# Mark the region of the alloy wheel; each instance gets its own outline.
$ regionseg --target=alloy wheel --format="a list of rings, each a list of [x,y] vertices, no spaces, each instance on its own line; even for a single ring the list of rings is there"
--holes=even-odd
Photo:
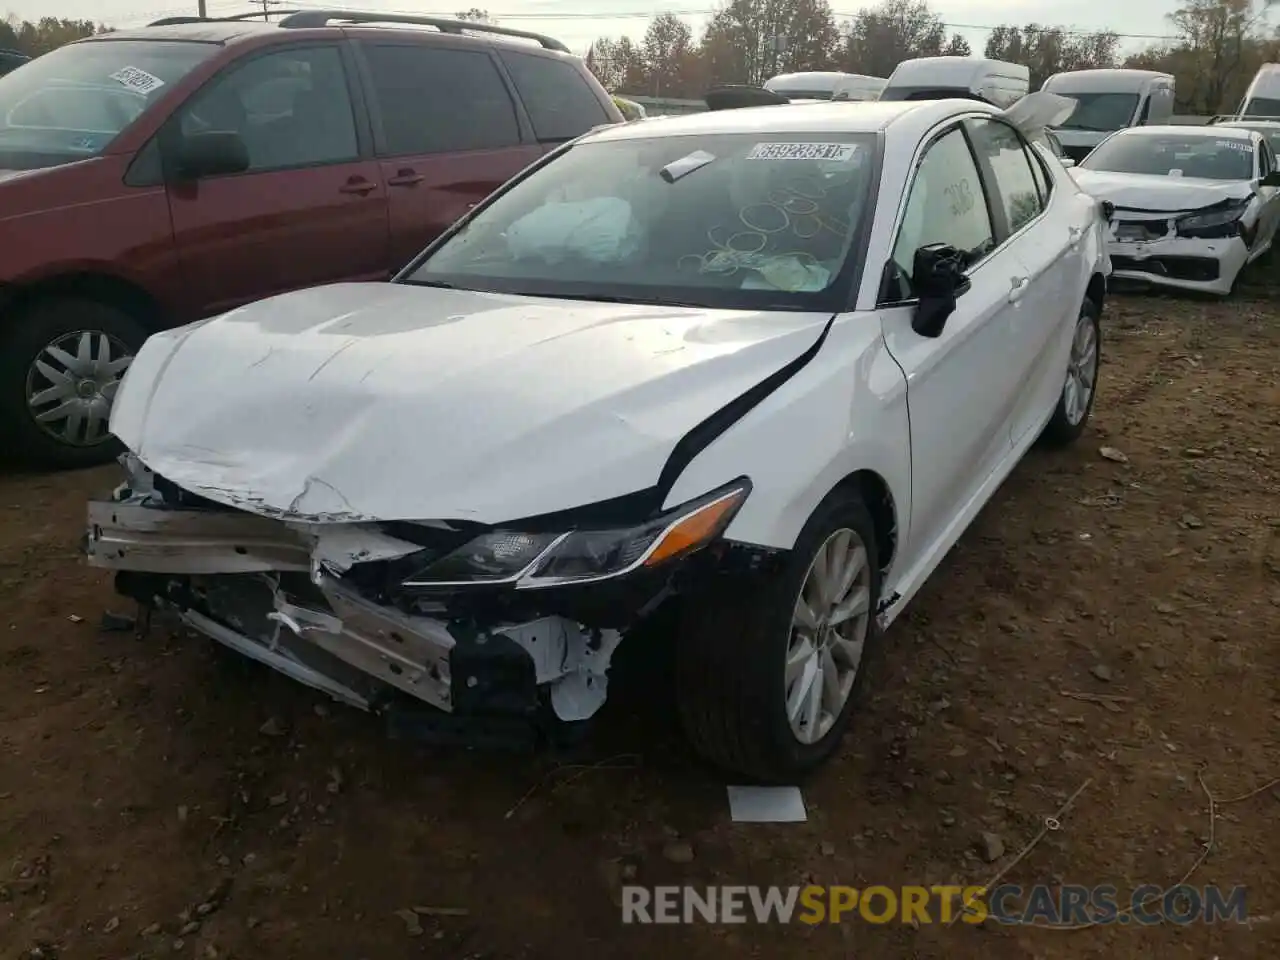
[[[862,658],[870,622],[871,570],[865,545],[854,529],[842,528],[833,532],[817,551],[809,567],[794,606],[785,665],[785,707],[791,731],[799,742],[808,745],[817,743],[830,732],[849,699]]]
[[[1079,424],[1088,410],[1096,382],[1098,363],[1097,337],[1093,319],[1087,312],[1082,312],[1077,322],[1073,337],[1065,384],[1063,390],[1063,403],[1065,416],[1072,426]]]

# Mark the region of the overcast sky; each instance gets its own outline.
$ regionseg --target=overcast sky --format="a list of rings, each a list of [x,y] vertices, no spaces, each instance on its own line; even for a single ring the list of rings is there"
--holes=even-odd
[[[1123,39],[1126,50],[1156,42],[1145,37],[1167,35],[1170,31],[1165,15],[1179,4],[1174,0],[1125,0],[1107,12],[1107,4],[1082,5],[1076,0],[933,0],[931,6],[967,38],[979,54],[988,32],[980,28],[1008,22],[1052,24],[1087,31],[1107,29],[1134,36]],[[667,10],[680,14],[698,33],[719,0],[667,0],[658,3],[629,0],[490,0],[474,4],[487,9],[502,23],[554,35],[578,52],[584,52],[594,38],[601,36],[641,35],[651,16]],[[0,8],[27,20],[49,15],[77,19],[91,19],[117,26],[137,26],[157,17],[196,12],[197,0],[0,0]],[[451,15],[473,3],[457,0],[334,0],[328,8],[366,9]],[[261,6],[262,0],[208,0],[210,14],[238,13]],[[841,20],[870,4],[849,0],[834,0],[833,8]],[[291,6],[322,6],[303,2]]]

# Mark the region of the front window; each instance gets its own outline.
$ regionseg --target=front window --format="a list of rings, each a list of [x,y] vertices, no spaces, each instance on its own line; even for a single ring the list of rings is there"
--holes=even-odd
[[[1274,152],[1280,153],[1280,127],[1272,126],[1250,126],[1246,124],[1238,123],[1222,124],[1218,126],[1235,128],[1250,129],[1254,130],[1262,135],[1268,142]]]
[[[0,168],[33,170],[102,155],[114,139],[175,83],[220,48],[214,44],[191,42],[104,40],[70,44],[36,58],[0,79]]]
[[[1076,100],[1078,106],[1067,119],[1059,125],[1059,129],[1100,132],[1110,132],[1129,126],[1132,121],[1139,98],[1137,94],[1121,93],[1080,93],[1060,92],[1060,95]]]
[[[842,290],[855,267],[849,254],[855,238],[870,220],[873,134],[784,134],[752,133],[610,140],[579,143],[502,194],[416,268],[402,278],[404,282],[548,297],[744,309],[842,309]]]
[[[1280,117],[1280,99],[1261,97],[1256,97],[1248,100],[1242,115],[1254,117]]]
[[[1217,180],[1252,180],[1254,168],[1253,146],[1249,140],[1208,135],[1181,135],[1117,134],[1096,147],[1080,165],[1081,169],[1121,173]]]

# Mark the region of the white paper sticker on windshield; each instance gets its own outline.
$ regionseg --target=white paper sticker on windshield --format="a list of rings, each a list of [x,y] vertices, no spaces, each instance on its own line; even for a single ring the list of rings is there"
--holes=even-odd
[[[817,160],[842,163],[851,161],[857,150],[856,145],[844,143],[808,143],[788,142],[766,143],[755,144],[744,158],[750,160]]]
[[[110,75],[110,78],[116,81],[130,90],[145,95],[150,93],[165,85],[163,80],[139,68],[132,66],[127,66]]]
[[[1245,141],[1237,140],[1233,141],[1229,140],[1220,140],[1216,142],[1216,146],[1220,148],[1224,148],[1242,152],[1251,152],[1251,144]]]

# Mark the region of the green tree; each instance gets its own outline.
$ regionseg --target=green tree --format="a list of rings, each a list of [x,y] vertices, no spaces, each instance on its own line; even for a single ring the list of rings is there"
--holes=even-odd
[[[933,11],[925,0],[885,0],[877,6],[863,9],[850,21],[845,40],[845,67],[849,71],[887,78],[901,61],[921,57],[945,55],[966,56],[971,54],[970,46],[963,36],[953,33],[949,38],[943,18]]]
[[[41,55],[72,41],[108,31],[106,27],[88,20],[75,20],[44,17],[35,22],[23,20],[10,16],[0,23],[0,48],[14,49],[33,57]]]

